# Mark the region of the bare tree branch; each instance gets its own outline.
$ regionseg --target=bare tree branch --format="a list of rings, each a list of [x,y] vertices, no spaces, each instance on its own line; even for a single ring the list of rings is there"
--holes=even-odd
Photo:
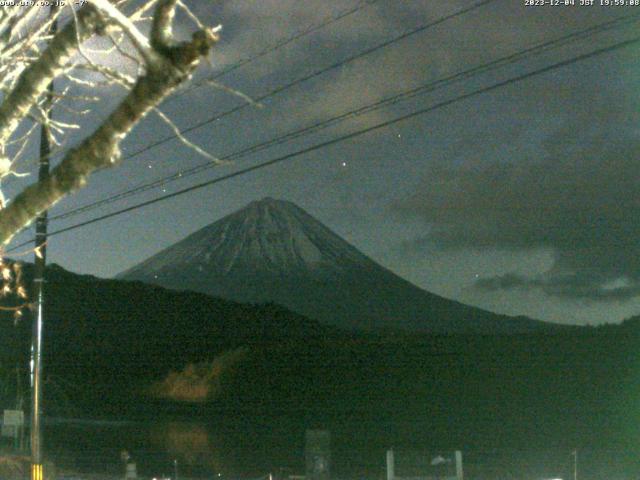
[[[152,50],[146,37],[142,34],[131,20],[123,14],[107,0],[88,0],[107,16],[118,24],[128,36],[140,54],[148,64],[152,64],[158,61],[157,54]]]
[[[57,76],[63,72],[70,58],[78,49],[78,40],[84,41],[93,35],[97,29],[104,28],[104,23],[102,17],[93,7],[85,6],[78,13],[77,30],[75,23],[70,23],[52,39],[48,47],[39,58],[22,72],[14,89],[9,93],[0,106],[0,144],[5,144],[17,127],[20,121],[25,117],[41,95],[45,92],[50,82]]]
[[[172,37],[172,26],[177,0],[159,0],[152,23],[151,30],[151,44],[156,50],[160,50],[171,45]]]
[[[159,109],[154,107],[154,112],[173,130],[174,134],[180,142],[200,155],[208,159],[218,165],[225,165],[231,162],[224,161],[207,152],[184,136],[175,123],[163,112]]]
[[[85,185],[88,177],[95,170],[110,167],[118,163],[120,157],[119,144],[140,120],[183,82],[190,77],[202,58],[206,56],[217,39],[217,29],[196,30],[190,41],[179,43],[169,37],[176,0],[161,0],[154,13],[151,47],[153,51],[153,60],[146,65],[146,73],[138,78],[128,94],[96,131],[75,148],[68,152],[46,180],[31,185],[21,192],[0,214],[0,244],[8,243],[12,236],[40,213],[50,207],[66,195]],[[104,25],[94,9],[83,9],[78,14],[77,30],[72,22],[52,40],[50,46],[37,61],[24,72],[19,81],[19,94],[11,93],[13,109],[8,111],[6,101],[0,106],[0,143],[5,142],[16,127],[19,120],[26,115],[48,83],[56,75],[62,73],[71,53],[78,51],[76,34],[84,40]],[[119,26],[126,31],[126,23],[118,22]],[[92,0],[97,4],[101,4],[100,0]],[[105,14],[110,15],[105,7]]]

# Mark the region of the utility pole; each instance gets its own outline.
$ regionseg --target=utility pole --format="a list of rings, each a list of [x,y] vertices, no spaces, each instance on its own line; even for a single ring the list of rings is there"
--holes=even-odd
[[[573,464],[573,480],[577,480],[578,476],[578,452],[576,448],[572,453],[574,461]]]
[[[30,433],[31,449],[31,480],[43,480],[42,438],[41,429],[42,397],[42,333],[44,317],[44,292],[46,257],[47,227],[47,212],[45,209],[36,219],[35,251],[34,268],[34,292],[36,299],[36,308],[32,315],[31,372],[31,429]],[[40,183],[49,176],[51,147],[49,140],[49,126],[46,122],[41,125],[39,169],[38,179]],[[51,110],[53,102],[54,85],[52,80],[48,87],[43,106],[48,118],[52,118]],[[54,20],[50,28],[50,34],[54,36],[57,31],[57,22]],[[56,14],[56,7],[52,5],[50,9],[51,18]]]

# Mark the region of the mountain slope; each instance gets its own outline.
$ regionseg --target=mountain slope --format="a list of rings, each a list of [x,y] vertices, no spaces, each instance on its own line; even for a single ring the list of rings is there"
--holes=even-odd
[[[555,325],[520,317],[515,318],[495,314],[459,303],[422,290],[374,262],[306,212],[290,202],[266,198],[252,203],[244,208],[202,229],[119,275],[120,279],[137,280],[179,290],[192,290],[242,302],[276,302],[308,317],[345,328],[368,329],[402,329],[417,332],[448,333],[515,333],[561,328]]]
[[[48,392],[54,396],[71,384],[75,396],[81,396],[82,403],[126,399],[152,382],[160,380],[172,371],[181,371],[187,364],[212,361],[224,353],[247,347],[253,349],[267,348],[272,345],[282,346],[341,338],[350,339],[349,335],[336,329],[305,318],[274,304],[244,305],[194,292],[179,292],[141,283],[99,279],[93,276],[73,274],[54,264],[46,270],[47,286],[45,294],[44,362],[47,376],[62,384],[52,386]],[[28,313],[15,326],[12,312],[2,311],[0,315],[0,336],[3,340],[3,347],[0,351],[0,372],[4,381],[0,401],[7,405],[11,403],[7,381],[16,361],[26,367],[30,349],[31,325]],[[27,263],[24,267],[26,284],[31,284],[33,266]],[[90,380],[91,388],[82,388]],[[62,407],[66,403],[55,401]]]

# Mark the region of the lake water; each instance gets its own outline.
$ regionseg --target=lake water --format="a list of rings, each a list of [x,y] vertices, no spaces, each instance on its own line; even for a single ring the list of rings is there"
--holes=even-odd
[[[58,464],[86,472],[122,473],[124,467],[120,458],[122,450],[127,450],[136,462],[139,474],[146,476],[172,475],[175,460],[182,475],[227,478],[256,478],[272,474],[277,477],[304,473],[304,441],[306,428],[313,425],[285,417],[267,419],[262,421],[239,416],[212,420],[193,420],[170,418],[147,419],[136,421],[95,421],[67,419],[50,419],[45,426],[45,452]],[[364,475],[383,478],[386,446],[371,439],[358,438],[358,432],[347,433],[334,425],[332,429],[332,461],[334,471],[349,477]]]
[[[276,478],[284,478],[291,474],[304,474],[304,438],[306,428],[320,426],[311,421],[287,417],[259,420],[236,414],[213,419],[151,418],[135,421],[98,421],[63,419],[49,419],[45,425],[45,454],[58,464],[78,471],[122,474],[124,468],[120,457],[122,450],[127,450],[136,461],[139,475],[147,477],[172,475],[176,460],[180,475],[217,479],[243,478],[248,479],[268,478],[270,472]],[[331,424],[332,473],[339,478],[363,478],[381,480],[385,479],[385,455],[387,448],[393,447],[396,452],[396,474],[400,476],[424,475],[431,469],[430,462],[438,454],[452,457],[452,449],[438,450],[428,443],[428,427],[421,426],[425,435],[420,436],[407,425],[404,437],[395,425],[379,422],[356,421]],[[522,479],[557,478],[573,478],[572,447],[559,447],[521,449],[484,447],[477,445],[463,451],[468,478],[518,478]],[[638,452],[614,447],[607,450],[582,449],[579,453],[581,479],[611,478],[637,478],[640,468]]]

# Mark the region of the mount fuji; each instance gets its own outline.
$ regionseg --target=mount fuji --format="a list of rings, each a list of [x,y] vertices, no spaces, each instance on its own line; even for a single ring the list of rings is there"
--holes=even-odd
[[[117,276],[124,280],[136,280],[178,290],[191,290],[241,302],[258,303],[275,302],[313,319],[348,329],[369,330],[383,329],[427,333],[522,333],[538,331],[554,331],[561,326],[523,317],[509,317],[462,304],[422,290],[373,261],[298,206],[288,201],[264,198],[203,228],[130,269]]]

